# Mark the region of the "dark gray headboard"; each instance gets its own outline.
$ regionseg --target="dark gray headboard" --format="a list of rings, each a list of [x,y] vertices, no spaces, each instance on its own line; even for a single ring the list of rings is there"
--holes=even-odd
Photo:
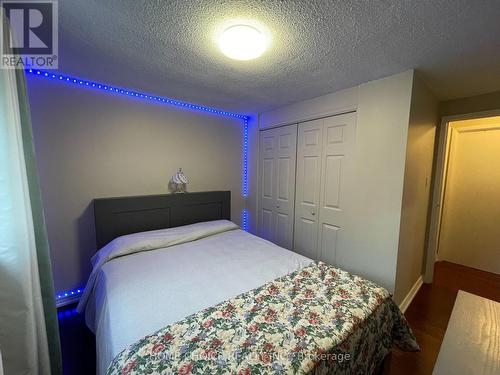
[[[215,192],[202,192],[179,194],[173,194],[142,196],[103,198],[93,200],[94,208],[97,249],[100,249],[115,238],[123,235],[145,231],[161,229],[220,219],[230,220],[230,191],[217,191]]]

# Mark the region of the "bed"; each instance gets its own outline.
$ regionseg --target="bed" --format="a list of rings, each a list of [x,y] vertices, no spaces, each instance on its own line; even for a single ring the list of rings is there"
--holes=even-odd
[[[230,192],[209,192],[187,194],[101,199],[94,201],[97,246],[102,249],[92,258],[93,270],[77,310],[85,312],[87,325],[96,334],[97,372],[103,374],[233,373],[237,374],[266,373],[372,373],[391,350],[393,342],[405,350],[419,350],[410,329],[386,290],[368,281],[323,263],[318,263],[245,232],[230,221]]]

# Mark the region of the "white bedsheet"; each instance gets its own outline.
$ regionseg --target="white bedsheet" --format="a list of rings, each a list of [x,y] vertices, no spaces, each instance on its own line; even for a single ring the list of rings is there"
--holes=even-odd
[[[103,374],[114,357],[122,350],[144,336],[194,313],[259,286],[267,282],[309,265],[312,261],[239,229],[235,229],[171,247],[147,251],[116,258],[103,265],[97,276],[94,292],[90,295],[86,311],[87,324],[95,329],[97,349],[97,365],[99,374]]]

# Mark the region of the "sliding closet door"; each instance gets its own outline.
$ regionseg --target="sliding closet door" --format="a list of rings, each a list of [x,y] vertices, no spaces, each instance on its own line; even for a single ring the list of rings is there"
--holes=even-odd
[[[300,123],[298,129],[297,164],[296,194],[295,209],[294,251],[313,259],[318,259],[318,247],[317,243],[318,233],[318,215],[320,192],[321,166],[322,146],[323,119]]]
[[[349,174],[352,170],[351,166],[354,147],[356,114],[352,113],[324,118],[323,137],[323,145],[321,175],[321,193],[320,198],[318,244],[318,259],[331,264],[335,264],[336,249],[339,237],[344,226],[345,216],[345,198]]]
[[[261,131],[260,138],[260,167],[261,175],[259,213],[259,232],[260,236],[288,249],[292,249],[293,243],[293,232],[295,185],[295,175],[297,132],[296,124],[283,127]]]
[[[293,245],[294,209],[295,191],[296,157],[297,137],[297,125],[292,125],[276,129],[278,134],[277,164],[276,173],[277,186],[276,199],[276,243],[279,245],[288,249],[292,249]]]
[[[274,218],[274,213],[276,204],[275,185],[275,165],[277,142],[277,138],[274,129],[260,132],[260,169],[261,173],[260,184],[260,196],[258,222],[259,232],[260,236],[270,241],[275,241]]]

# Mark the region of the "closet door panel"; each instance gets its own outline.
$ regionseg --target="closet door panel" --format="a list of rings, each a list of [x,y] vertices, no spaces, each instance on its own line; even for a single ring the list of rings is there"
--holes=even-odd
[[[338,232],[340,229],[338,226],[322,223],[320,230],[320,243],[321,247],[320,252],[320,260],[326,263],[331,264],[335,264],[336,260],[335,258],[336,254]]]
[[[295,205],[295,219],[294,250],[299,253],[314,259],[318,259],[317,244],[318,226],[317,213],[319,206],[321,167],[323,120],[315,120],[299,124],[298,128],[296,196]]]
[[[274,241],[274,236],[273,213],[272,211],[262,207],[261,212],[261,226],[260,235],[261,237],[270,241]]]
[[[273,217],[274,195],[274,159],[270,157],[267,157],[262,160],[262,193],[260,209],[261,209],[261,222],[262,222],[260,235],[267,240],[274,241]]]
[[[276,216],[276,238],[275,242],[281,246],[287,248],[289,243],[289,226],[290,220],[288,215],[278,212]]]
[[[276,243],[281,246],[288,249],[293,249],[294,211],[295,188],[297,132],[297,125],[291,125],[285,127],[277,128],[278,138],[278,145],[275,162],[276,168],[275,176],[277,181],[276,204]]]
[[[288,202],[290,199],[290,192],[291,188],[290,183],[290,176],[293,171],[292,170],[291,162],[290,158],[279,158],[277,161],[278,186],[277,199],[283,202]]]
[[[260,186],[259,223],[259,235],[264,238],[271,241],[275,241],[275,221],[274,214],[276,184],[275,177],[275,157],[277,145],[277,139],[274,130],[260,133],[260,142],[261,146],[260,157],[261,179]]]
[[[273,200],[273,187],[274,165],[274,158],[263,158],[263,163],[262,193],[262,198],[265,200]]]
[[[314,155],[312,156],[305,156],[302,158],[301,169],[301,178],[304,183],[301,187],[301,191],[302,191],[300,204],[308,207],[312,209],[317,206],[319,183],[316,179],[319,177],[320,173],[321,160],[319,156]]]
[[[295,190],[295,173],[297,128],[295,124],[284,127],[261,131],[260,136],[261,149],[260,154],[260,167],[261,171],[259,209],[259,235],[286,248],[291,249],[293,241],[293,225]]]
[[[279,245],[291,250],[293,237],[292,238],[293,228],[293,211],[294,213],[293,201],[290,197],[291,191],[295,189],[290,185],[290,178],[295,169],[295,165],[291,166],[292,158],[277,158],[277,188],[276,211],[277,216],[276,219],[276,238],[275,242]]]
[[[322,167],[321,176],[322,183],[321,188],[319,216],[320,232],[318,236],[319,248],[319,259],[335,265],[336,250],[338,239],[342,234],[345,218],[345,197],[354,147],[355,137],[355,122],[356,116],[353,112],[324,119]]]
[[[330,155],[325,158],[324,175],[324,183],[326,188],[324,191],[323,202],[324,202],[323,206],[334,210],[339,208],[340,192],[340,184],[342,169],[342,156],[336,155]]]
[[[300,254],[312,259],[317,259],[317,221],[311,220],[301,217],[296,221],[295,234],[294,247],[295,251],[300,253]]]

